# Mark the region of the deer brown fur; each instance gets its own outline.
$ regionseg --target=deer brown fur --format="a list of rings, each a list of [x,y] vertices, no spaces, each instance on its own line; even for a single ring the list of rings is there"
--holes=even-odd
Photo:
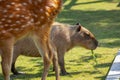
[[[79,24],[75,25],[64,24],[62,23],[54,22],[52,26],[52,28],[50,34],[52,41],[54,44],[57,50],[58,56],[58,61],[60,66],[61,72],[62,75],[66,75],[67,73],[66,69],[65,68],[65,64],[64,59],[65,53],[71,49],[76,46],[82,46],[89,49],[93,49],[92,50],[96,48],[98,44],[98,43],[94,36],[90,31],[83,27]],[[19,73],[15,68],[15,63],[18,56],[21,55],[29,56],[34,57],[40,57],[40,55],[32,40],[30,38],[26,38],[24,39],[23,39],[19,41],[15,44],[15,48],[13,56],[12,68],[12,72],[15,74],[19,74]]]
[[[24,37],[28,37],[29,36],[34,42],[43,59],[44,63],[44,69],[43,73],[42,78],[41,80],[46,80],[46,76],[47,76],[51,60],[54,58],[56,63],[56,71],[55,69],[56,75],[56,80],[59,80],[59,76],[57,64],[57,58],[55,53],[56,53],[54,46],[49,39],[49,34],[51,26],[52,23],[54,19],[59,12],[61,8],[62,0],[0,0],[0,48],[2,52],[1,56],[2,60],[1,64],[2,66],[2,71],[4,76],[4,80],[10,80],[10,72],[12,59],[14,47],[13,47],[16,42],[20,39]]]

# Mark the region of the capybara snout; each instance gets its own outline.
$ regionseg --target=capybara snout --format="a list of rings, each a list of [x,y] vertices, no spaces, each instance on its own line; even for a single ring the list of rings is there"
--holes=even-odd
[[[92,50],[96,49],[98,45],[98,41],[95,39],[93,40],[94,44],[94,48]]]
[[[79,46],[81,45],[82,46],[86,48],[87,49],[91,49],[92,50],[96,49],[98,45],[98,41],[96,40],[94,35],[87,29],[80,24],[77,23],[76,25],[77,29],[75,34],[74,37],[75,41],[74,39],[75,42],[74,43]]]

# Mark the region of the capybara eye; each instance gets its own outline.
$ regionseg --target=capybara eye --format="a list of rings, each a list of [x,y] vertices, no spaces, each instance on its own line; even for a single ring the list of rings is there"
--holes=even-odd
[[[89,39],[90,38],[90,34],[85,34],[85,39]]]

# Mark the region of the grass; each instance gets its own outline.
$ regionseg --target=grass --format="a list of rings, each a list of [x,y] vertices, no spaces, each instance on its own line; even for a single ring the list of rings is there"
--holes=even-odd
[[[80,47],[76,47],[66,53],[65,58],[66,68],[67,70],[70,74],[66,76],[61,76],[61,80],[88,80],[105,80],[105,78],[108,72],[114,58],[116,54],[120,47],[120,7],[116,7],[118,3],[117,0],[64,0],[64,5],[62,11],[55,20],[63,23],[74,24],[75,24],[78,22],[80,22],[83,26],[87,28],[93,33],[94,33],[99,42],[100,45],[94,52],[97,57],[97,61],[98,63],[96,66],[94,61],[90,50],[86,50],[86,49]],[[22,56],[20,56],[17,61],[17,69],[26,73],[25,75],[16,76],[12,77],[13,79],[14,80],[40,80],[42,74],[43,68],[43,63],[41,58],[34,58]],[[54,72],[52,72],[52,64],[47,79],[48,80],[55,80]],[[4,79],[3,78],[2,74],[0,74],[0,80]],[[0,73],[2,73],[1,68],[0,69]]]

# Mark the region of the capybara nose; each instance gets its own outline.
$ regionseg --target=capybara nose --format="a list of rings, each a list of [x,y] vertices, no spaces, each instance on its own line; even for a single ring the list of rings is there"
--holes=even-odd
[[[95,43],[93,51],[94,50],[96,49],[98,45],[98,41],[96,40],[94,40],[94,45]]]
[[[98,46],[98,42],[99,41],[95,40],[95,45]]]

